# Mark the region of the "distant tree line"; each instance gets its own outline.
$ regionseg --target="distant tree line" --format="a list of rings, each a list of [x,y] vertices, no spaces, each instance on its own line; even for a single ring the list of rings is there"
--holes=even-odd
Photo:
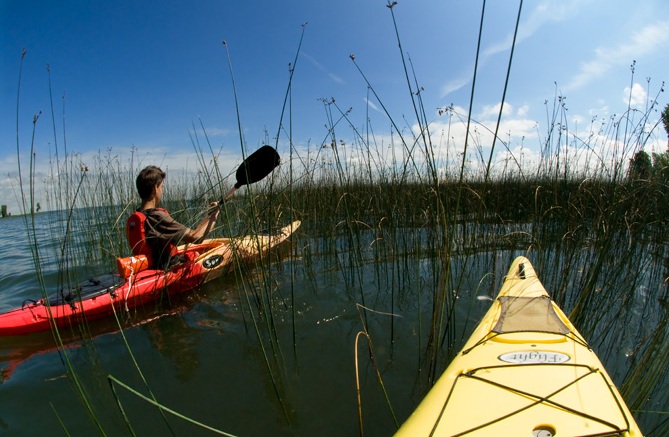
[[[629,179],[633,181],[653,181],[661,183],[669,184],[669,140],[668,146],[666,151],[659,153],[652,153],[652,157],[646,152],[642,150],[638,151],[631,160],[629,171]],[[669,139],[669,104],[667,104],[661,114],[661,119],[665,130]]]
[[[8,210],[7,205],[3,204],[4,205],[0,205],[0,218],[3,218],[8,217],[12,215]],[[35,209],[30,211],[36,213],[40,212],[41,208],[41,206],[39,202],[37,202],[36,205]]]

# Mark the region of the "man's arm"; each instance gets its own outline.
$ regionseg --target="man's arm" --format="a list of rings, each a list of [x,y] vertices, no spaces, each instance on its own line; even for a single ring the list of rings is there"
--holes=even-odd
[[[192,243],[197,242],[204,238],[213,228],[219,214],[220,210],[219,208],[215,208],[213,212],[204,218],[194,229],[189,230],[189,232],[184,236],[183,241],[187,243]],[[218,202],[213,202],[209,207],[216,207],[218,204]]]

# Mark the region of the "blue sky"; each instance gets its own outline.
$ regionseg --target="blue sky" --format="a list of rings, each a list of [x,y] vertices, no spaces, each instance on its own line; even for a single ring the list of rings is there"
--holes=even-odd
[[[245,143],[251,152],[268,138],[274,144],[289,78],[289,63],[294,62],[303,28],[304,36],[292,84],[292,142],[298,147],[320,145],[327,137],[327,117],[322,99],[334,99],[357,127],[363,127],[368,112],[376,133],[389,132],[389,122],[379,109],[382,102],[394,118],[409,126],[415,122],[392,19],[386,0],[188,1],[24,1],[0,0],[0,167],[1,203],[13,204],[8,195],[17,178],[17,95],[22,49],[26,50],[22,71],[18,118],[22,162],[28,161],[34,115],[42,111],[34,137],[38,169],[45,170],[57,144],[86,159],[89,153],[110,150],[127,155],[133,146],[144,164],[154,163],[168,168],[197,167],[191,140],[193,125],[203,124],[211,142],[231,168],[239,164],[241,156],[232,82],[223,39],[229,48]],[[546,132],[546,100],[551,106],[556,93],[566,96],[572,126],[587,128],[593,117],[607,118],[626,111],[631,86],[634,104],[644,106],[648,98],[655,99],[663,82],[669,80],[669,2],[662,0],[631,2],[620,0],[537,0],[524,2],[504,114],[504,129],[516,137],[525,136],[524,148],[541,148],[537,132]],[[452,105],[467,113],[482,6],[482,1],[399,0],[393,9],[404,55],[410,59],[422,92],[423,105],[437,132],[447,122],[438,116],[438,109]],[[487,1],[473,111],[477,120],[494,120],[502,95],[518,1]],[[350,58],[351,54],[381,100],[366,101],[369,88]],[[666,137],[659,134],[650,147],[666,146]],[[53,128],[50,91],[53,95],[56,135]],[[662,92],[658,98],[662,108],[669,99]],[[352,130],[342,129],[338,137],[345,138]],[[634,77],[630,65],[636,60]]]

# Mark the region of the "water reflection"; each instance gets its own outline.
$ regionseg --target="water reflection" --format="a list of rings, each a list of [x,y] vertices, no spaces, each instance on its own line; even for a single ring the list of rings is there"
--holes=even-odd
[[[177,315],[188,310],[189,306],[179,302],[174,302],[172,306],[166,307],[146,307],[133,311],[133,315],[125,314],[120,314],[121,326],[113,319],[96,320],[86,325],[81,325],[61,330],[57,340],[52,332],[44,332],[27,335],[8,337],[0,337],[0,383],[8,381],[16,369],[24,362],[39,355],[44,355],[74,350],[83,346],[93,338],[98,338],[102,336],[118,334],[122,329],[126,331],[136,327],[149,326],[165,318]]]
[[[198,349],[197,344],[198,336],[189,334],[188,326],[180,315],[175,317],[163,318],[156,320],[152,323],[142,325],[141,329],[146,333],[148,340],[154,349],[170,362],[174,365],[176,377],[180,382],[187,382],[192,379],[196,370],[199,366],[200,362],[197,351]]]

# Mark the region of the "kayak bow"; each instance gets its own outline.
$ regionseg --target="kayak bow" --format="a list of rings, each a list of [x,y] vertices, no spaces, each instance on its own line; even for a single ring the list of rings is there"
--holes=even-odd
[[[589,436],[642,436],[641,432],[624,401],[599,359],[559,307],[551,300],[527,257],[518,257],[512,264],[497,298],[463,348],[398,432],[397,436],[522,436],[534,437]]]

